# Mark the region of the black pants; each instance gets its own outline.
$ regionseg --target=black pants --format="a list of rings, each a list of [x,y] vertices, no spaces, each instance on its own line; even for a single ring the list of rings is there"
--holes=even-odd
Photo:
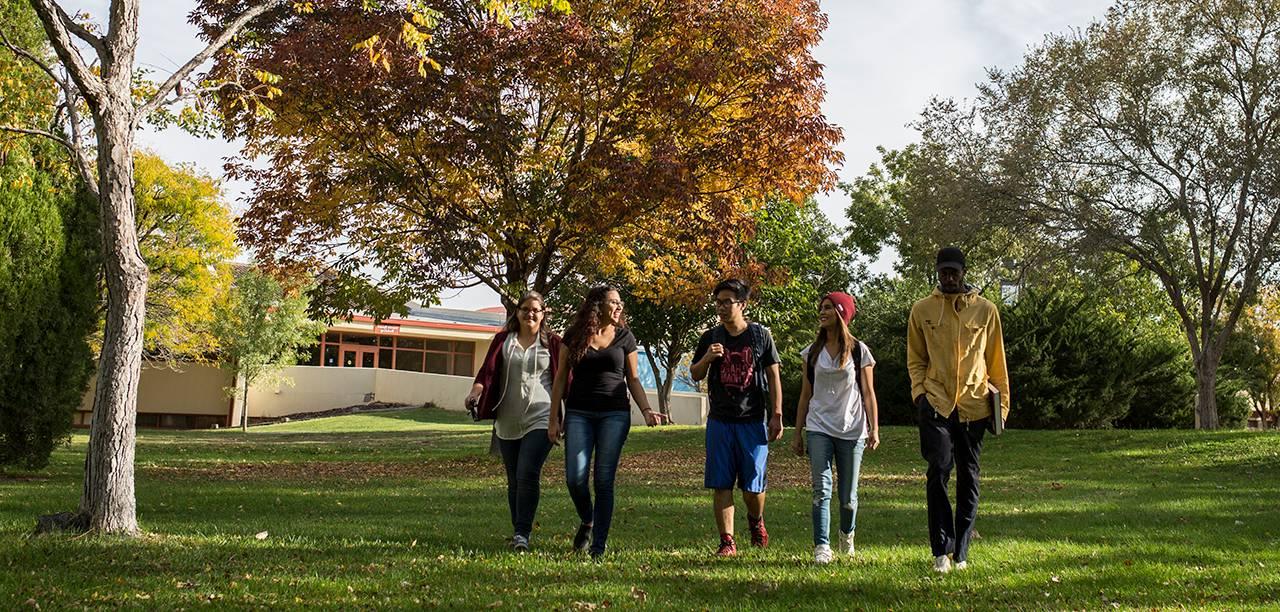
[[[925,400],[917,407],[922,457],[928,462],[926,486],[929,536],[933,555],[938,556],[953,553],[955,562],[966,561],[977,512],[979,493],[979,457],[986,428],[986,419],[965,423],[959,420],[958,410],[953,411],[950,417],[941,417]],[[953,516],[947,489],[953,467],[957,468],[957,496],[955,512]]]
[[[540,497],[540,482],[541,472],[552,445],[547,435],[547,429],[534,429],[519,440],[498,440],[507,475],[507,493],[514,534],[529,538]]]

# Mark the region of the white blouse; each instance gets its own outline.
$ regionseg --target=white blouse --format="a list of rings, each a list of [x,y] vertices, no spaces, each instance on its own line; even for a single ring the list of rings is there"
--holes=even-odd
[[[818,356],[814,369],[814,379],[805,426],[807,431],[818,432],[836,438],[848,440],[859,440],[867,437],[866,412],[856,377],[861,374],[855,371],[853,354],[849,357],[842,368],[824,348]],[[876,362],[868,347],[858,340],[862,353],[862,368],[873,367]],[[809,350],[807,346],[801,353],[802,360],[807,361]]]

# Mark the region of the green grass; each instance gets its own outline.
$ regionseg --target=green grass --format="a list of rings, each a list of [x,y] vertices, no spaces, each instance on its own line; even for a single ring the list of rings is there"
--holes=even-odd
[[[709,495],[701,487],[701,430],[695,428],[633,429],[624,454],[610,554],[602,565],[567,553],[577,520],[563,486],[563,452],[555,449],[545,471],[543,499],[530,555],[516,556],[505,550],[509,528],[500,460],[485,454],[489,431],[452,412],[416,410],[349,416],[236,431],[174,432],[143,431],[138,441],[138,514],[147,535],[137,539],[58,536],[28,539],[36,515],[74,508],[78,499],[84,435],[57,453],[48,471],[0,475],[0,609],[15,609],[32,600],[44,609],[99,607],[191,608],[210,603],[225,606],[524,608],[591,609],[595,607],[715,608],[948,609],[1277,608],[1280,600],[1280,435],[1239,432],[1015,431],[986,443],[980,519],[969,571],[932,576],[924,523],[923,478],[914,429],[888,427],[881,450],[867,453],[861,483],[857,557],[818,568],[811,561],[808,463],[775,445],[767,516],[773,544],[766,552],[747,548],[734,560],[715,559]]]

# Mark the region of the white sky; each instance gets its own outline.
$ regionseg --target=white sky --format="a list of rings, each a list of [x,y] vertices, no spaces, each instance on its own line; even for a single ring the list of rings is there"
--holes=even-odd
[[[813,53],[824,64],[828,92],[824,106],[828,119],[843,129],[845,162],[839,173],[842,181],[853,180],[877,160],[876,147],[899,148],[913,141],[916,134],[906,125],[915,119],[931,96],[964,98],[973,95],[975,83],[984,80],[986,67],[1014,67],[1028,46],[1039,42],[1046,34],[1084,26],[1103,15],[1112,0],[822,0],[830,21],[822,43]],[[139,65],[165,76],[197,52],[201,46],[186,18],[193,3],[188,0],[146,0],[142,8]],[[140,135],[139,142],[171,162],[189,162],[220,178],[224,159],[238,154],[237,145],[226,141],[198,139],[173,129],[158,133],[149,131]],[[441,296],[446,306],[472,309],[498,304],[497,296],[487,289],[473,289]],[[818,196],[825,214],[840,226],[844,224],[844,196],[836,191]],[[67,11],[86,10],[100,19],[106,14],[106,0],[64,0]],[[246,184],[225,183],[225,193],[236,210],[242,210]],[[890,261],[877,262],[876,270],[888,269]]]

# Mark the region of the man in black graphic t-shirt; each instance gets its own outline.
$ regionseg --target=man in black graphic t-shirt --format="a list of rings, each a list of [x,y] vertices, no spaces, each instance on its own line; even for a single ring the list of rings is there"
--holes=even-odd
[[[721,282],[715,289],[715,304],[721,323],[703,334],[694,353],[691,374],[695,380],[708,379],[709,415],[706,432],[705,486],[714,490],[715,515],[720,535],[719,556],[736,555],[736,543],[733,537],[734,496],[735,484],[743,490],[753,545],[763,547],[769,543],[763,519],[768,442],[781,438],[781,389],[778,355],[769,330],[756,323],[748,323],[743,314],[743,307],[750,294],[749,286],[737,279]]]

